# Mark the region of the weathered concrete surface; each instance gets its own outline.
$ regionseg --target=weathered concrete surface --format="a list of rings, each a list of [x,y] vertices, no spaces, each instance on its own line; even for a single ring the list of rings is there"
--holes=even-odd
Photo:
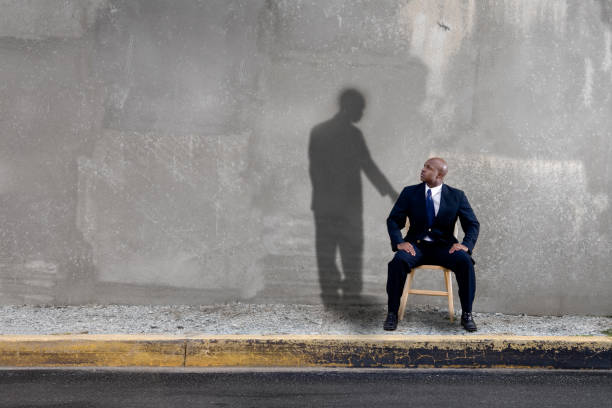
[[[493,336],[382,336],[272,336],[268,337],[236,336],[195,337],[187,340],[185,366],[277,366],[374,367],[450,367],[565,368],[591,368],[610,369],[612,360],[611,340],[580,337],[547,337]]]
[[[605,338],[578,337],[480,336],[406,336],[390,335],[368,336],[338,336],[304,335],[264,336],[242,335],[176,337],[172,336],[116,335],[72,335],[68,336],[0,336],[0,366],[30,367],[95,366],[116,367],[120,366],[213,367],[227,366],[242,367],[380,367],[389,368],[414,367],[533,368],[588,369],[610,369],[612,358],[612,340]]]
[[[421,163],[432,154],[444,154],[450,165],[448,183],[466,191],[483,227],[475,253],[478,280],[475,310],[538,314],[586,313],[609,314],[612,309],[610,270],[612,170],[608,161],[612,151],[612,6],[609,1],[535,0],[355,2],[331,0],[317,2],[269,0],[183,1],[107,0],[85,1],[3,0],[0,25],[0,303],[210,303],[237,299],[259,302],[320,303],[309,175],[308,148],[310,129],[337,113],[336,97],[345,86],[357,87],[367,99],[364,117],[359,123],[372,159],[396,190],[416,182]],[[384,222],[392,203],[363,180],[363,272],[363,294],[370,302],[385,302],[386,263],[391,257]],[[443,281],[434,277],[424,284],[434,285]]]
[[[0,0],[0,7],[3,11],[0,15],[0,37],[13,37],[23,39],[39,40],[51,37],[62,38],[80,38],[95,24],[98,8],[105,5],[106,0],[82,0],[78,1],[52,0]]]

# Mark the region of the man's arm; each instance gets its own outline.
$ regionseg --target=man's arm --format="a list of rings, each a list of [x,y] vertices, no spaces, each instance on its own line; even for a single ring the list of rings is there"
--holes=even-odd
[[[406,226],[406,219],[409,215],[409,202],[407,188],[404,188],[392,209],[386,222],[389,236],[390,236],[392,249],[394,252],[398,250],[397,245],[404,242],[401,231]]]
[[[468,253],[471,254],[477,240],[479,233],[479,227],[480,225],[469,203],[465,193],[461,192],[462,197],[461,198],[458,214],[462,229],[465,235],[461,244],[468,248]]]

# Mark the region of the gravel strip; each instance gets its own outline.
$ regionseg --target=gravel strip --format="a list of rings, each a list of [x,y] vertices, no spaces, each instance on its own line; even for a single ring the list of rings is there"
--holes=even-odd
[[[60,306],[13,305],[0,306],[0,334],[172,334],[176,335],[203,334],[383,334],[382,323],[386,315],[386,305],[340,305],[333,309],[326,309],[321,305],[299,305],[229,303],[203,306],[176,305],[150,306],[114,305]],[[476,334],[551,335],[563,336],[580,335],[605,336],[604,331],[612,331],[612,317],[584,316],[545,316],[507,315],[499,313],[473,313],[479,329]],[[417,334],[424,335],[465,334],[457,319],[452,325],[445,309],[428,306],[411,305],[394,334]]]

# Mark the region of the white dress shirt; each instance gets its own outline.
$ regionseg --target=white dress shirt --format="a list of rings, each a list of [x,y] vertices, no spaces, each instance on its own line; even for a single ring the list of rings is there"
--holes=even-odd
[[[441,184],[437,187],[431,188],[425,184],[425,199],[427,199],[427,190],[431,190],[432,199],[434,204],[435,215],[437,216],[439,209],[441,197],[441,192],[443,184]],[[429,236],[425,236],[424,239],[428,241],[432,241],[432,240]]]

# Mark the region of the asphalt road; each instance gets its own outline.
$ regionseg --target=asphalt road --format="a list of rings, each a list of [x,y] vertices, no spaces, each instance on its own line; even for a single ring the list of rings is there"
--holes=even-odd
[[[607,407],[612,399],[612,371],[589,371],[441,369],[315,369],[126,369],[89,369],[0,369],[0,407],[60,407],[64,408],[109,407],[334,407],[421,406],[438,407]]]

